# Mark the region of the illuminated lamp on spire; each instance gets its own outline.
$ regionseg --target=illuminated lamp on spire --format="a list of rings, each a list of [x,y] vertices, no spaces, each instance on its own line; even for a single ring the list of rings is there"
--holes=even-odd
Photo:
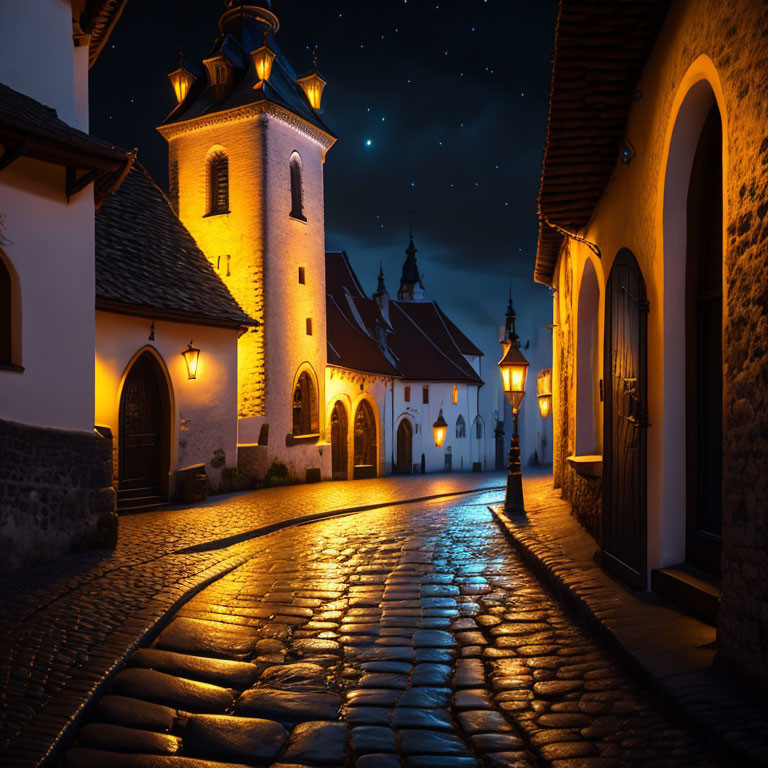
[[[179,49],[179,68],[168,75],[172,85],[178,104],[182,103],[186,97],[192,85],[196,79],[195,76],[184,67],[183,56],[183,50]]]
[[[300,78],[296,81],[303,89],[308,100],[313,109],[318,110],[320,109],[322,94],[323,90],[326,85],[326,81],[318,74],[317,67],[317,55],[313,53],[314,70],[312,74]]]

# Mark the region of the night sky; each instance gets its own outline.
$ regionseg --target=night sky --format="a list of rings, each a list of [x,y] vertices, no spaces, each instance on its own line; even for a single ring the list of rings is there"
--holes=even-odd
[[[311,70],[311,51],[318,53],[319,70],[328,82],[323,98],[323,119],[340,139],[326,157],[326,249],[346,249],[369,295],[375,288],[379,261],[383,261],[388,292],[396,295],[411,219],[427,298],[435,299],[495,363],[499,353],[497,328],[502,322],[510,278],[524,340],[542,338],[541,329],[551,321],[550,293],[532,280],[537,232],[536,205],[546,121],[556,7],[555,0],[406,0],[368,1],[272,0],[281,25],[276,39],[300,76]],[[222,0],[130,0],[91,75],[91,132],[126,148],[139,147],[139,158],[163,189],[167,187],[167,145],[155,129],[176,103],[166,74],[178,66],[178,47],[183,44],[186,64],[196,74],[218,31]]]

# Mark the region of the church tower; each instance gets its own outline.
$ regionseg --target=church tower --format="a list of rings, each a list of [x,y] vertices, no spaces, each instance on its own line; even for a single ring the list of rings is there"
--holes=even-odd
[[[409,245],[405,252],[406,254],[406,259],[403,265],[399,291],[398,292],[398,300],[405,301],[423,301],[425,298],[425,292],[424,287],[417,263],[416,256],[417,250],[414,244],[413,233],[411,232]]]
[[[326,154],[336,140],[319,115],[324,82],[316,70],[299,78],[275,42],[279,22],[269,0],[227,0],[219,22],[219,33],[197,73],[187,70],[183,63],[169,76],[179,103],[158,129],[169,144],[169,194],[180,218],[243,309],[261,324],[241,337],[238,350],[239,444],[267,446],[268,461],[280,459],[301,478],[305,467],[323,466],[316,444],[325,434],[324,373],[326,362],[326,313],[323,167]]]

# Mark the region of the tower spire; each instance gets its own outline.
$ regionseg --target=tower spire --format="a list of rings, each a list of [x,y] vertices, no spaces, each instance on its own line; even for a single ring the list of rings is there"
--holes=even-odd
[[[502,343],[510,343],[519,346],[519,337],[516,332],[515,326],[516,314],[513,305],[511,285],[511,280],[510,280],[508,305],[505,317],[505,329]]]
[[[398,300],[405,301],[422,301],[425,297],[425,291],[421,275],[420,274],[416,258],[417,249],[414,244],[412,227],[411,225],[409,245],[406,251],[406,259],[403,265],[399,291],[398,292]]]

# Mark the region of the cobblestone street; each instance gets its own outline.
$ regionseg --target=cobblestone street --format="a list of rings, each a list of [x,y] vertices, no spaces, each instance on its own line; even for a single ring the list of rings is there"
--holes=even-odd
[[[249,542],[248,559],[185,603],[149,646],[137,650],[115,677],[61,762],[74,768],[104,766],[184,768],[219,765],[451,768],[455,766],[589,768],[636,766],[695,768],[719,765],[710,747],[675,721],[638,682],[613,661],[601,645],[572,620],[517,557],[493,521],[486,504],[500,496],[498,492],[379,509],[278,531]]]

